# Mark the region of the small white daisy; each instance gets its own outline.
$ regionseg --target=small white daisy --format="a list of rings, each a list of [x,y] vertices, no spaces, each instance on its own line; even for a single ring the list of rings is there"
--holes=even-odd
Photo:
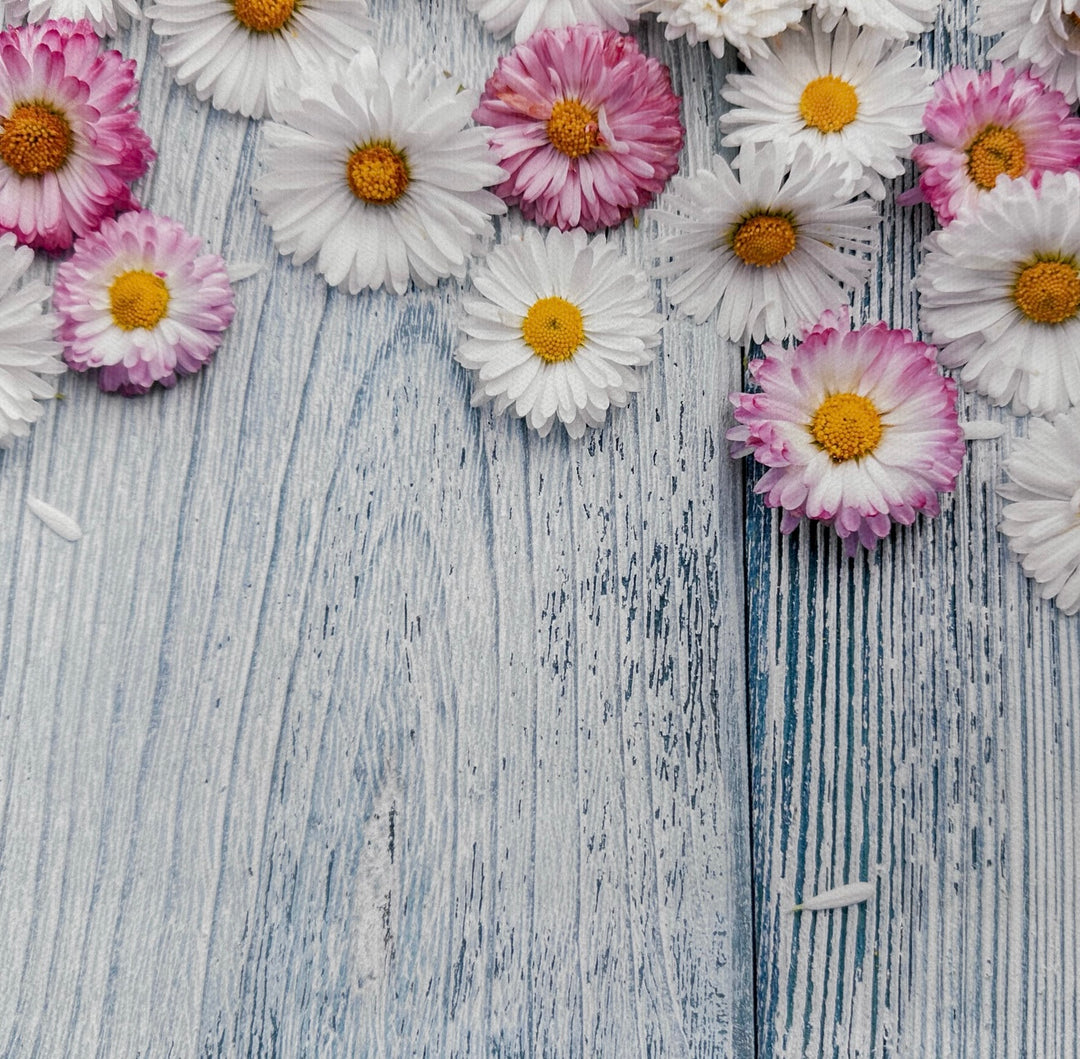
[[[1080,612],[1080,409],[1074,409],[1050,423],[1043,420],[1031,419],[1028,437],[1018,442],[1004,465],[1009,481],[1000,485],[997,490],[1007,501],[999,528],[1008,539],[1010,550],[1018,557],[1027,576],[1034,579],[1038,596],[1055,602],[1069,616]]]
[[[495,38],[500,38],[513,31],[515,44],[523,42],[539,29],[560,27],[580,23],[592,23],[624,33],[629,29],[629,22],[636,19],[640,0],[467,0],[468,9],[476,14]]]
[[[26,19],[33,23],[40,23],[52,19],[89,20],[99,36],[112,36],[116,34],[119,25],[129,19],[139,19],[141,14],[137,0],[1,0],[4,22],[8,25],[19,25]]]
[[[854,25],[875,28],[893,38],[904,38],[916,36],[930,28],[935,21],[941,0],[814,0],[814,7],[818,15],[824,21],[826,30],[831,30],[844,18]]]
[[[254,183],[255,198],[272,229],[276,248],[299,265],[316,256],[316,267],[329,283],[352,292],[385,286],[403,294],[410,280],[429,287],[445,276],[464,276],[468,256],[493,230],[489,216],[506,211],[504,202],[485,188],[505,180],[506,172],[493,163],[487,139],[491,129],[467,126],[477,96],[445,78],[430,89],[409,77],[393,58],[380,65],[372,50],[364,48],[334,82],[309,84],[281,114],[283,124],[264,125],[264,175]]]
[[[885,197],[883,178],[893,178],[903,173],[903,159],[910,155],[913,137],[922,131],[922,112],[931,95],[934,72],[918,66],[919,48],[893,41],[872,29],[859,30],[842,20],[833,33],[826,32],[819,20],[811,18],[808,32],[787,32],[778,37],[762,55],[747,59],[748,74],[729,74],[722,94],[734,107],[720,117],[725,146],[773,142],[785,143],[789,162],[801,144],[809,148],[814,166],[827,159],[844,164],[850,195],[865,191],[877,200]]]
[[[707,42],[713,54],[718,58],[723,56],[726,43],[734,47],[744,59],[764,51],[764,41],[798,22],[812,0],[647,0],[640,9],[640,13],[657,13],[657,21],[665,24],[665,39],[672,40],[685,36],[690,45]]]
[[[366,32],[372,24],[366,13],[367,0],[158,0],[146,9],[154,31],[162,40],[159,52],[180,85],[192,85],[199,100],[210,99],[213,107],[251,117],[277,116],[279,102],[290,101],[293,91],[330,62],[348,59],[370,40]]]
[[[590,240],[580,228],[565,233],[553,228],[544,236],[530,227],[521,241],[498,246],[471,278],[476,294],[463,299],[465,315],[460,328],[469,337],[456,349],[455,359],[475,373],[474,406],[492,399],[496,415],[508,409],[545,437],[557,418],[572,438],[581,438],[586,428],[602,426],[610,406],[623,407],[642,382],[638,369],[653,362],[662,324],[648,281],[601,235]]]
[[[1028,70],[1049,86],[1062,92],[1070,103],[1076,103],[1080,95],[1080,6],[1079,0],[981,0],[973,29],[984,36],[1004,35],[989,51],[988,58],[1022,70]]]
[[[53,337],[57,321],[52,314],[44,311],[42,303],[49,298],[49,288],[41,279],[34,279],[19,283],[34,260],[34,253],[29,247],[17,245],[13,233],[4,233],[0,238],[0,448],[8,448],[16,438],[27,436],[30,425],[44,413],[38,399],[54,397],[56,385],[42,377],[61,374],[65,370],[60,347]]]
[[[977,390],[998,405],[1010,404],[1014,414],[1052,415],[1080,402],[1080,174],[1044,173],[1038,190],[1026,179],[1001,181],[981,198],[978,209],[966,211],[926,239],[927,252],[914,284],[920,292],[921,324],[940,348],[939,361],[947,368],[960,369],[959,380],[968,390]]]
[[[660,240],[658,274],[668,279],[666,296],[699,323],[716,313],[716,327],[733,342],[780,340],[846,302],[845,288],[861,287],[869,272],[869,254],[875,243],[878,215],[874,203],[865,197],[851,200],[843,193],[844,170],[837,164],[814,164],[806,148],[800,150],[789,170],[783,146],[749,145],[741,151],[736,174],[720,156],[713,157],[712,168],[691,178],[675,177],[660,209],[650,211],[650,216],[678,233]]]

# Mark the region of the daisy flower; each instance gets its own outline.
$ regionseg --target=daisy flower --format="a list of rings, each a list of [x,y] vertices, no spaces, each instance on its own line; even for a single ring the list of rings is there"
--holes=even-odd
[[[134,102],[137,86],[134,61],[124,60],[117,50],[103,50],[89,23],[60,20],[5,30],[0,35],[0,229],[14,232],[20,243],[52,251],[67,249],[77,235],[94,230],[102,219],[135,206],[128,184],[144,174],[155,155],[146,134],[139,128]]]
[[[958,67],[947,72],[935,83],[933,96],[924,113],[925,129],[933,139],[915,146],[911,154],[922,171],[919,182],[921,197],[930,202],[940,223],[947,224],[964,208],[974,205],[983,193],[993,188],[1001,176],[1008,178],[1026,177],[1037,184],[1043,171],[1058,172],[1080,166],[1080,120],[1072,116],[1062,93],[1047,89],[1039,79],[995,62],[990,70],[980,72]]]
[[[780,340],[792,334],[797,327],[846,302],[845,287],[859,287],[867,278],[878,218],[875,205],[865,197],[850,202],[842,191],[844,170],[836,164],[813,165],[809,154],[800,152],[790,169],[784,164],[785,148],[773,144],[743,148],[737,175],[720,156],[713,157],[712,168],[690,179],[677,176],[661,207],[649,215],[677,232],[659,241],[660,275],[668,279],[666,295],[689,316],[702,323],[715,312],[718,331],[733,342]]]
[[[159,52],[180,85],[191,85],[200,101],[210,99],[213,107],[251,117],[278,116],[280,105],[291,102],[294,90],[304,86],[311,73],[337,60],[347,60],[370,41],[367,32],[372,24],[366,13],[367,0],[156,0],[146,9],[155,33],[162,38]]]
[[[363,49],[334,84],[311,84],[282,115],[283,123],[264,126],[266,173],[254,183],[255,198],[272,229],[276,248],[299,265],[316,256],[316,267],[329,283],[354,293],[383,286],[404,294],[410,280],[426,287],[449,275],[463,277],[468,257],[493,230],[489,216],[506,211],[501,199],[484,189],[502,179],[505,172],[496,165],[485,141],[490,130],[466,127],[476,97],[445,78],[431,90],[409,77],[392,57],[380,67],[373,50]]]
[[[61,374],[64,370],[59,347],[53,336],[57,320],[51,313],[44,312],[42,304],[49,296],[49,289],[41,279],[35,279],[20,283],[34,259],[33,250],[17,245],[13,233],[4,233],[0,238],[0,448],[8,448],[16,438],[27,436],[30,425],[42,415],[44,409],[37,401],[54,396],[55,386],[43,377]]]
[[[25,18],[34,23],[63,18],[77,21],[83,19],[89,21],[98,35],[111,36],[116,34],[120,22],[141,17],[137,0],[1,0],[4,19],[8,25],[20,24]]]
[[[468,9],[477,14],[488,30],[498,39],[513,31],[515,43],[520,43],[540,29],[561,27],[578,23],[593,23],[622,32],[628,31],[630,21],[637,19],[640,0],[467,0]]]
[[[930,96],[933,72],[918,66],[919,48],[890,40],[874,29],[859,30],[844,20],[829,34],[818,19],[811,19],[808,32],[783,33],[762,55],[747,58],[748,74],[729,74],[722,94],[734,107],[720,117],[725,147],[776,141],[786,145],[789,162],[802,144],[808,147],[813,166],[829,160],[843,164],[851,193],[866,191],[877,200],[885,197],[883,179],[900,175],[914,136],[922,131],[922,110]]]
[[[732,457],[750,455],[768,469],[755,486],[769,507],[783,508],[782,532],[790,533],[803,517],[833,526],[851,556],[859,544],[871,549],[890,532],[891,523],[911,524],[919,511],[935,517],[939,512],[938,494],[952,491],[964,456],[964,442],[956,411],[956,384],[939,373],[933,347],[914,339],[910,331],[890,329],[883,321],[851,331],[846,308],[841,314],[827,313],[790,348],[770,344],[764,347],[765,359],[751,361],[748,369],[760,392],[732,394],[737,426],[728,431]]]
[[[78,372],[97,367],[99,388],[132,396],[148,393],[155,382],[172,388],[180,375],[192,374],[208,364],[234,314],[234,301],[223,260],[216,254],[202,253],[202,243],[171,218],[139,210],[105,221],[98,231],[80,238],[70,259],[60,265],[56,274],[53,304],[61,319],[57,335],[65,345],[64,356],[69,366]]]
[[[490,143],[508,175],[495,191],[510,204],[519,206],[527,219],[564,229],[580,226],[588,231],[621,223],[636,209],[650,202],[676,169],[683,138],[678,96],[673,93],[668,68],[642,54],[635,39],[586,24],[553,30],[543,30],[499,60],[473,115],[476,121],[492,127]]]
[[[465,316],[460,327],[468,337],[456,350],[455,359],[475,373],[474,406],[492,400],[496,415],[508,409],[545,437],[557,418],[572,438],[582,437],[586,427],[601,426],[610,406],[623,407],[642,384],[638,368],[653,362],[663,318],[653,309],[654,299],[647,280],[601,234],[590,240],[580,228],[567,234],[553,229],[544,235],[530,227],[521,241],[496,247],[471,279],[476,294],[463,298]]]
[[[764,40],[782,32],[799,21],[811,0],[709,0],[649,0],[640,9],[640,13],[653,12],[657,14],[657,21],[664,24],[665,39],[672,40],[685,36],[690,46],[705,41],[715,57],[723,58],[725,43],[736,49],[744,60],[764,51]]]
[[[1052,415],[1080,402],[1080,209],[1080,173],[1045,173],[1038,189],[1025,179],[1004,181],[983,196],[977,210],[966,211],[927,239],[925,256],[915,284],[920,293],[921,325],[939,347],[942,366],[959,370],[961,383],[999,405],[1010,404],[1014,414]]]
[[[1031,421],[1027,439],[1019,441],[1004,466],[1009,481],[1000,485],[997,490],[1007,501],[999,528],[1007,538],[1010,550],[1020,561],[1026,575],[1034,580],[1039,597],[1053,601],[1068,615],[1080,613],[1080,409],[1074,409],[1050,423],[1036,419]]]
[[[981,0],[973,27],[976,32],[986,36],[1003,35],[987,54],[989,58],[1022,69],[1028,69],[1046,84],[1061,91],[1069,103],[1076,103],[1080,95],[1080,17],[1075,0]]]
[[[904,38],[916,36],[930,28],[935,21],[941,0],[813,0],[816,14],[823,20],[826,30],[831,31],[843,18],[855,26],[874,28],[893,38]]]

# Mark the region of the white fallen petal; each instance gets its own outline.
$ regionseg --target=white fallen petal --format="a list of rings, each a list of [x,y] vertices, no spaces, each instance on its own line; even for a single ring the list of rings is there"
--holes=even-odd
[[[826,910],[865,902],[875,894],[876,882],[859,881],[842,885],[815,895],[792,907],[791,912]]]
[[[83,534],[81,527],[72,517],[40,499],[28,496],[26,500],[27,507],[49,528],[58,535],[68,541],[75,541],[81,538]]]
[[[262,262],[237,262],[235,263],[227,263],[226,270],[230,283],[236,283],[247,279],[258,273],[264,267]]]
[[[1005,425],[998,422],[986,420],[960,422],[960,424],[964,439],[968,441],[997,439],[1005,433]]]

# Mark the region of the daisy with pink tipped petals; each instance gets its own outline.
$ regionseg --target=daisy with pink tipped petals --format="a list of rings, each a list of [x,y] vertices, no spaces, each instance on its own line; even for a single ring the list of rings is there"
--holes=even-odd
[[[932,139],[913,148],[912,156],[922,171],[918,184],[923,198],[930,202],[940,223],[947,224],[964,209],[972,206],[1003,177],[1009,179],[1027,177],[1037,186],[1043,172],[1062,172],[1080,167],[1080,120],[1072,116],[1062,93],[1047,88],[1038,78],[995,63],[990,70],[980,72],[956,66],[935,83],[933,96],[924,113],[924,126]]]
[[[467,0],[468,9],[477,14],[488,30],[498,39],[513,31],[515,43],[523,42],[540,29],[561,27],[578,23],[592,23],[626,33],[630,21],[637,18],[640,0]]]
[[[89,22],[59,21],[10,29],[0,33],[0,230],[12,231],[21,243],[52,252],[70,247],[75,237],[95,229],[103,219],[135,206],[128,184],[145,173],[154,154],[147,136],[139,127],[134,102],[137,86],[134,61],[126,60],[115,50],[104,51]]]
[[[475,122],[492,127],[489,139],[496,160],[510,175],[494,190],[511,205],[518,205],[527,219],[564,229],[580,227],[588,231],[621,223],[634,211],[650,202],[676,169],[684,133],[679,117],[679,98],[672,92],[669,70],[659,62],[642,54],[635,40],[588,24],[542,31],[499,60],[473,115]]]
[[[956,384],[938,371],[934,347],[916,340],[909,331],[890,329],[883,321],[851,331],[846,311],[826,314],[794,346],[766,345],[764,359],[752,361],[749,370],[760,391],[731,395],[738,425],[727,432],[733,458],[748,455],[769,468],[754,487],[768,506],[783,509],[782,531],[789,534],[803,517],[830,525],[843,540],[846,553],[852,555],[860,544],[871,550],[895,523],[910,525],[919,512],[935,517],[940,511],[939,494],[953,491],[965,451],[956,409]]]
[[[219,255],[203,252],[203,243],[172,219],[141,210],[105,221],[99,230],[78,240],[73,256],[57,269],[53,302],[60,319],[58,336],[65,346],[64,358],[73,370],[99,369],[99,388],[134,396],[147,393],[155,382],[172,388],[180,375],[196,373],[210,361],[235,313],[234,301],[224,262]]]

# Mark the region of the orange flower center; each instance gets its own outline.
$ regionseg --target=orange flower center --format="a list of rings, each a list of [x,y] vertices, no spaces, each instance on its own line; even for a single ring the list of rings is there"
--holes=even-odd
[[[131,270],[118,275],[109,287],[110,308],[114,323],[122,330],[151,329],[166,315],[170,299],[168,287],[160,276],[144,270]]]
[[[549,141],[557,150],[572,159],[587,155],[597,147],[599,127],[596,114],[575,99],[562,99],[553,105],[551,115],[546,124],[546,130]]]
[[[1015,280],[1013,291],[1013,298],[1018,308],[1033,322],[1048,324],[1058,324],[1075,317],[1080,306],[1080,274],[1073,263],[1059,260],[1038,260],[1022,269]]]
[[[358,199],[372,205],[389,205],[397,201],[405,191],[410,181],[409,168],[404,154],[385,144],[375,143],[360,147],[353,151],[346,164],[346,176],[349,187]]]
[[[45,104],[26,102],[16,105],[8,117],[0,119],[0,158],[20,176],[37,176],[58,170],[66,161],[72,149],[71,127],[64,116]]]
[[[985,190],[992,189],[1001,173],[1015,179],[1024,173],[1026,166],[1026,154],[1023,142],[1012,129],[989,125],[980,131],[967,148],[968,162],[968,174],[976,185]]]
[[[582,313],[577,306],[558,296],[540,298],[531,306],[522,324],[522,338],[543,361],[550,363],[568,360],[585,340],[585,334]]]
[[[297,5],[296,0],[233,0],[234,15],[237,21],[251,31],[264,33],[277,32],[289,22]]]
[[[827,396],[816,411],[810,425],[810,431],[815,440],[830,456],[834,462],[841,462],[866,455],[874,450],[882,436],[882,426],[880,413],[868,397],[852,393],[841,393]]]
[[[780,261],[796,247],[796,234],[794,226],[786,216],[762,213],[751,217],[739,224],[732,237],[733,250],[746,264],[758,267],[771,267]]]
[[[831,74],[816,78],[808,83],[801,94],[799,107],[801,115],[806,125],[815,128],[824,133],[838,132],[855,120],[858,109],[858,97],[853,85]]]

